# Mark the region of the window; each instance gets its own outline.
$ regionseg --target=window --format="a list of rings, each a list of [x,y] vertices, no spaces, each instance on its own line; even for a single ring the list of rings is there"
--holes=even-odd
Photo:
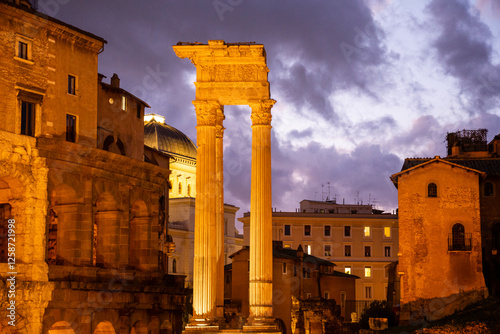
[[[371,266],[365,266],[364,270],[365,276],[365,278],[370,278],[372,277],[372,273]]]
[[[428,197],[437,197],[437,185],[434,183],[430,183],[428,186]]]
[[[76,95],[76,80],[75,76],[71,75],[68,75],[68,94],[75,95]]]
[[[286,274],[287,272],[287,266],[286,262],[283,262],[282,266],[282,270],[283,274]]]
[[[123,110],[127,110],[127,100],[125,95],[122,95],[121,98],[121,109]]]
[[[21,112],[21,133],[22,135],[33,136],[35,135],[35,104],[26,101],[22,101]]]
[[[351,267],[352,266],[345,266],[344,271],[346,274],[352,274]]]
[[[311,298],[311,293],[306,293],[306,298],[309,299]]]
[[[328,299],[326,300],[330,299],[329,292],[324,292],[324,299]]]
[[[365,226],[364,229],[364,237],[371,237],[371,227],[367,226]]]
[[[66,141],[72,142],[75,143],[76,141],[76,116],[68,114],[67,113],[66,122]]]
[[[465,233],[464,226],[459,223],[452,226],[452,232],[448,239],[448,251],[471,251],[471,233]]]
[[[384,237],[387,238],[391,238],[391,227],[386,227],[388,226],[384,227]]]
[[[284,225],[284,235],[286,236],[290,236],[291,234],[291,225]]]
[[[329,256],[327,257],[331,256],[331,245],[324,245],[324,256]]]
[[[190,197],[191,195],[191,186],[192,185],[188,184],[187,189],[187,196]]]
[[[351,237],[351,226],[344,226],[344,237]]]
[[[138,102],[137,105],[137,115],[136,115],[139,120],[141,118],[141,114],[142,108],[140,104]]]
[[[351,255],[351,245],[344,245],[344,253],[346,257],[350,257]]]
[[[176,273],[177,272],[176,263],[177,263],[176,259],[173,259],[172,264],[172,273]]]
[[[489,182],[486,182],[484,186],[484,196],[492,196],[494,195],[494,191],[493,184]]]
[[[346,293],[345,291],[341,291],[340,296],[340,304],[341,308],[344,308],[345,307],[346,297]]]
[[[288,249],[292,248],[291,247],[291,245],[289,244],[285,244],[284,243],[283,248]]]
[[[365,286],[365,299],[372,299],[372,287],[370,286]]]
[[[384,272],[384,278],[388,278],[389,276],[389,267],[387,266],[383,269],[385,269]]]
[[[387,257],[391,257],[391,246],[384,246],[384,256]]]
[[[364,246],[364,251],[365,257],[371,257],[371,246]]]
[[[331,226],[329,225],[325,225],[324,228],[324,236],[326,237],[330,237],[331,235]]]
[[[24,41],[18,41],[18,52],[17,56],[22,59],[28,60],[28,44],[23,42]]]
[[[311,255],[311,245],[305,245],[305,252],[309,255]]]
[[[178,188],[178,193],[181,194],[182,194],[182,185],[179,181]]]
[[[304,225],[304,236],[311,236],[311,225]]]

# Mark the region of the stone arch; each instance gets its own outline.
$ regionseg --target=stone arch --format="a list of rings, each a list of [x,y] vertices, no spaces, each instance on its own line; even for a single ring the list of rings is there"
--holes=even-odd
[[[97,266],[110,267],[116,267],[119,257],[118,250],[121,212],[119,211],[117,202],[112,194],[108,192],[102,192],[97,198],[95,205],[95,214],[93,226],[92,240],[92,263]]]
[[[146,203],[142,200],[137,200],[132,204],[131,209],[129,235],[129,253],[128,257],[129,265],[135,268],[139,268],[143,269],[149,263],[148,258],[149,258],[151,234],[150,225],[150,219]]]
[[[50,205],[53,206],[61,205],[66,204],[72,204],[77,202],[77,198],[76,191],[70,186],[66,184],[61,184],[59,185],[53,189],[50,195]]]
[[[116,332],[111,322],[107,321],[101,321],[96,327],[93,333],[94,334],[116,334]]]
[[[173,332],[173,327],[170,321],[169,320],[165,320],[162,324],[160,328],[160,333],[163,334],[172,334]]]
[[[140,321],[135,322],[131,330],[131,334],[148,334],[148,330],[147,326],[144,322],[139,320]]]
[[[13,211],[15,210],[13,206],[16,201],[13,201],[14,196],[21,190],[17,187],[22,187],[21,182],[17,178],[9,177],[5,177],[2,179],[0,179],[0,263],[6,263],[8,260],[8,240],[9,220],[14,218]]]
[[[47,333],[50,334],[75,334],[75,332],[72,327],[68,322],[64,321],[61,321],[57,322],[51,326]]]

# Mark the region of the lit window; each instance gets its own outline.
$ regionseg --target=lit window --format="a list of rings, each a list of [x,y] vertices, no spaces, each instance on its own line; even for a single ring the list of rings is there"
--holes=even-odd
[[[428,197],[437,197],[437,185],[434,183],[430,183],[428,186]]]
[[[344,252],[346,257],[350,257],[351,255],[351,245],[344,245]]]
[[[305,248],[307,254],[310,255],[311,255],[311,245],[306,245]]]
[[[384,227],[384,237],[386,238],[390,238],[391,236],[391,227]]]
[[[284,274],[288,273],[287,272],[287,266],[286,262],[283,262],[283,267],[282,265],[283,273]]]
[[[66,122],[66,141],[72,142],[75,143],[76,141],[76,116],[68,114],[67,113]]]
[[[371,246],[365,246],[364,249],[365,257],[371,257]]]
[[[286,236],[290,236],[291,234],[291,226],[289,225],[284,225],[284,235]]]
[[[125,95],[122,95],[121,98],[121,109],[123,110],[127,110],[127,100]]]
[[[324,256],[331,256],[331,245],[324,245]]]
[[[30,102],[22,101],[21,114],[21,134],[24,135],[30,136],[34,136],[35,132],[35,104]]]
[[[372,271],[370,266],[366,266],[364,270],[365,272],[365,278],[371,278],[372,276]]]
[[[68,94],[75,95],[76,93],[76,80],[75,76],[71,75],[68,75]]]
[[[288,249],[292,248],[291,247],[291,245],[289,244],[284,244],[283,248]]]
[[[19,58],[27,60],[28,58],[28,44],[21,41],[19,41],[18,44],[18,56]]]
[[[384,246],[384,256],[387,257],[391,257],[391,247],[389,246]]]
[[[365,286],[365,299],[372,299],[372,287],[370,286]]]
[[[346,274],[352,274],[351,267],[352,266],[345,266],[344,271]]]
[[[351,226],[344,226],[344,237],[351,237]]]
[[[304,225],[304,236],[311,236],[311,225]]]
[[[484,186],[484,196],[492,196],[494,195],[494,191],[493,184],[489,182],[486,182]]]
[[[331,236],[331,226],[329,225],[325,225],[324,228],[324,236],[327,237]]]
[[[364,229],[364,237],[371,237],[371,227],[367,226],[365,226]]]

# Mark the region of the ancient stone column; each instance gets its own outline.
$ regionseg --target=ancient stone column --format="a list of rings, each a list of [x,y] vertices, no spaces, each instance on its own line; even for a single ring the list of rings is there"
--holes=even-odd
[[[216,125],[216,166],[217,204],[216,223],[217,243],[216,247],[217,255],[217,276],[216,299],[216,305],[217,309],[216,314],[219,319],[224,320],[224,266],[225,262],[224,255],[224,189],[223,184],[224,180],[223,175],[223,138],[224,132],[223,121],[225,118],[223,110],[223,106],[217,110]]]
[[[216,222],[218,206],[217,193],[216,132],[217,110],[221,108],[220,104],[216,101],[201,101],[193,101],[197,117],[197,140],[198,150],[197,155],[196,182],[197,194],[195,204],[194,263],[193,278],[193,307],[194,315],[190,325],[209,325],[216,316],[216,292],[217,272],[216,261],[218,253],[214,246],[217,237]]]
[[[271,100],[262,100],[249,103],[252,110],[252,154],[251,177],[250,254],[249,293],[249,301],[250,313],[249,324],[258,324],[271,319],[273,314],[272,285],[272,266],[273,262],[272,249],[272,193],[271,170],[271,115],[270,111],[275,101]]]

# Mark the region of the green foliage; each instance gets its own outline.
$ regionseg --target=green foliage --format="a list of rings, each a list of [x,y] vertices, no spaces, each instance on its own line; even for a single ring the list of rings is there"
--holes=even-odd
[[[369,329],[369,318],[387,318],[389,327],[396,326],[396,318],[395,314],[392,309],[389,308],[387,301],[383,301],[375,300],[365,309],[361,315],[359,322],[360,327],[364,329]]]

